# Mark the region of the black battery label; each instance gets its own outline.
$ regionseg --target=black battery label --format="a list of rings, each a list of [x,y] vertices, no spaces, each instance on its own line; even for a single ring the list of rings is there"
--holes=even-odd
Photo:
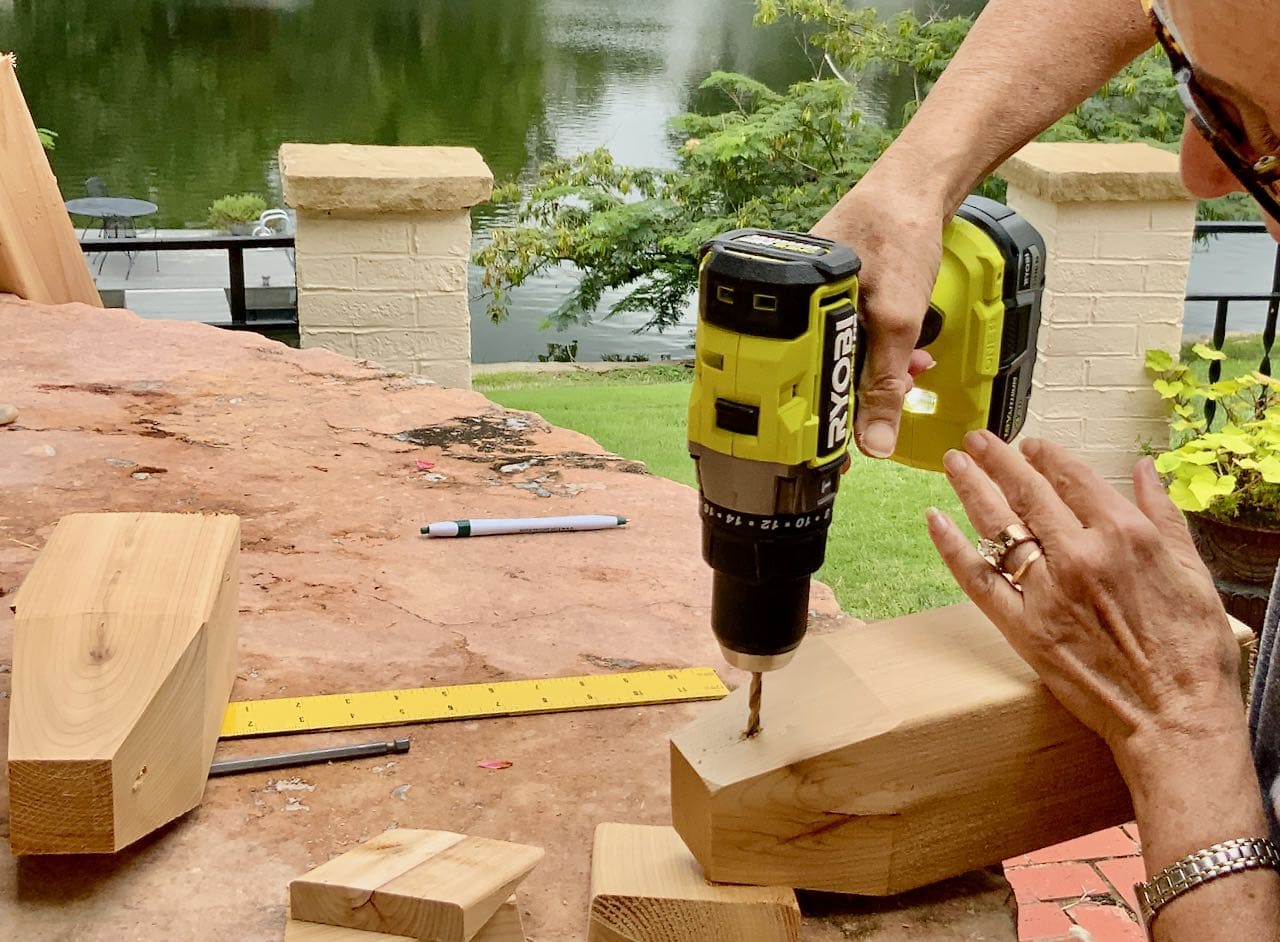
[[[823,368],[821,396],[817,412],[821,419],[819,431],[818,458],[829,457],[847,444],[850,432],[855,386],[853,357],[856,327],[856,312],[852,303],[846,302],[826,311]]]

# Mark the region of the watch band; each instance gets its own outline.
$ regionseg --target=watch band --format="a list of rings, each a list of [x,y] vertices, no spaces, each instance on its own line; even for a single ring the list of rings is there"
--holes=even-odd
[[[1149,928],[1160,909],[1175,898],[1195,887],[1223,876],[1252,869],[1269,868],[1280,870],[1280,851],[1271,840],[1264,838],[1240,838],[1226,841],[1195,852],[1181,859],[1154,876],[1149,882],[1135,884],[1134,890],[1140,905],[1142,924]]]

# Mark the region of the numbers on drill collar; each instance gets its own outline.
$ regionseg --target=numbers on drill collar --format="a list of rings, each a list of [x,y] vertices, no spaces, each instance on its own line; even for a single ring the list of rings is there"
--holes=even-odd
[[[701,509],[703,517],[712,519],[725,526],[753,529],[762,532],[770,532],[801,531],[822,524],[829,524],[832,518],[832,508],[829,506],[808,514],[792,515],[770,515],[766,516],[746,514],[731,511],[704,500]]]

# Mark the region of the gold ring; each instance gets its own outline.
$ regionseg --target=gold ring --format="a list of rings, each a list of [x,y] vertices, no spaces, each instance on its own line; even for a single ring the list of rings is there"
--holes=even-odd
[[[1039,541],[1029,528],[1021,523],[1013,523],[1000,530],[993,539],[982,538],[978,542],[978,549],[982,556],[995,568],[1007,574],[1003,567],[1003,562],[1008,553],[1015,547],[1031,541],[1039,546]]]
[[[1036,546],[1031,553],[1014,574],[1008,574],[1009,581],[1017,588],[1021,589],[1020,581],[1032,564],[1043,557],[1043,551],[1038,542]]]

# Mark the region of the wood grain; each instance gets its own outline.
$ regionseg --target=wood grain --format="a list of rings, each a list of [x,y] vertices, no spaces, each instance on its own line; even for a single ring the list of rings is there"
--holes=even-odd
[[[285,942],[416,942],[412,937],[360,930],[290,919],[286,921]],[[515,896],[510,896],[474,938],[471,942],[526,942],[522,919]]]
[[[699,865],[673,828],[603,823],[596,828],[592,864],[592,898],[587,942],[793,942],[799,937],[800,912],[792,889],[713,885],[706,880]]]
[[[465,942],[475,938],[509,898],[516,885],[531,871],[544,854],[540,848],[440,831],[397,829],[387,832],[311,871],[290,884],[290,907],[294,919],[442,942]],[[504,931],[510,934],[510,916]]]
[[[101,853],[116,851],[199,804],[234,676],[238,610],[239,519],[228,515],[132,514],[77,514],[60,521],[15,598],[15,640],[8,757],[12,848],[16,854]]]
[[[1132,819],[1130,797],[1105,743],[1064,709],[977,608],[967,604],[886,621],[808,640],[790,666],[765,677],[761,734],[747,741],[741,737],[747,711],[745,688],[703,708],[701,717],[671,739],[673,823],[712,880],[888,896]],[[1237,638],[1243,643],[1252,632],[1234,622]]]
[[[34,302],[57,304],[80,301],[100,308],[101,301],[91,275],[17,79],[14,56],[0,56],[0,167],[4,168],[0,178],[0,293],[8,292]]]

